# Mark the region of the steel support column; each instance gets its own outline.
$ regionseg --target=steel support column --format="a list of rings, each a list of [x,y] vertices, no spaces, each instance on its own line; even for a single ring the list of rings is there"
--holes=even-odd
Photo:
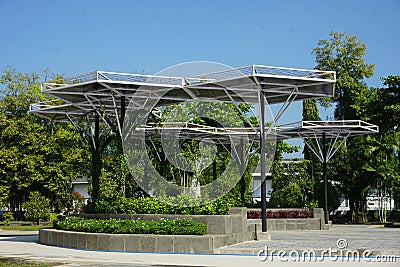
[[[325,219],[325,224],[328,224],[329,222],[329,218],[328,199],[328,188],[327,169],[327,157],[326,140],[326,136],[325,132],[323,132],[322,137],[322,146],[323,166],[323,170],[324,190],[324,199]]]
[[[261,87],[258,92],[259,94],[259,98],[260,120],[260,152],[261,180],[261,202],[262,224],[262,232],[266,232],[267,230],[266,215],[266,180],[265,182],[266,175],[266,171],[265,167],[266,163],[265,152],[266,149],[265,144],[265,100],[264,95],[261,89]]]
[[[120,110],[121,108],[120,116],[120,120],[121,130],[123,129],[123,125],[126,112],[126,108],[125,97],[123,94],[121,97]]]
[[[241,203],[244,207],[245,205],[245,190],[246,192],[245,183],[245,179],[244,174],[246,166],[244,164],[244,149],[243,138],[240,138],[240,142],[238,148],[238,153],[240,164],[240,170],[241,176],[240,183],[241,201]]]
[[[99,114],[97,113],[95,113],[94,130],[95,149],[99,150],[98,144],[99,144],[100,127],[100,121]]]
[[[214,161],[212,163],[212,171],[213,175],[214,189],[215,193],[217,192],[218,188],[218,183],[216,182],[217,180],[217,163],[215,158]]]

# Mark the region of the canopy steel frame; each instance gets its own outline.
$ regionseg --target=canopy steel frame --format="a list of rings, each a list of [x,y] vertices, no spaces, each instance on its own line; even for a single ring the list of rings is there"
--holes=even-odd
[[[300,123],[285,125],[277,128],[277,132],[280,132],[283,136],[292,137],[298,137],[302,138],[310,149],[323,164],[323,171],[322,176],[324,183],[324,201],[325,217],[324,215],[325,224],[328,224],[329,220],[328,189],[327,168],[327,164],[341,146],[346,141],[348,137],[372,133],[378,133],[379,129],[378,126],[359,120],[342,120],[340,121],[304,121]],[[313,139],[317,141],[314,143],[308,139]],[[328,146],[327,139],[331,139]],[[340,143],[338,140],[341,138]]]
[[[104,123],[109,124],[110,118],[117,124],[117,128],[121,134],[123,119],[127,108],[126,103],[131,103],[136,107],[143,107],[147,101],[159,101],[161,105],[177,104],[189,100],[232,103],[238,108],[240,103],[259,104],[259,126],[239,129],[221,129],[199,126],[191,129],[187,126],[170,129],[172,134],[176,130],[194,138],[211,137],[224,145],[231,137],[240,144],[243,136],[250,136],[251,142],[260,142],[261,158],[261,174],[264,181],[266,176],[265,163],[265,142],[277,139],[287,139],[288,133],[276,128],[276,123],[293,101],[305,99],[329,97],[333,96],[336,79],[336,72],[276,67],[257,65],[243,67],[188,77],[173,77],[97,71],[68,78],[62,78],[42,85],[45,93],[63,101],[33,104],[29,107],[31,112],[42,117],[58,121],[76,121],[90,112],[95,111],[97,115],[101,116]],[[268,127],[265,126],[265,107],[266,103],[271,104],[282,103],[281,107],[277,114]],[[263,225],[262,230],[266,232],[266,201],[263,193]],[[154,137],[156,126],[147,125],[142,128]],[[138,94],[139,89],[144,94]]]
[[[84,110],[89,110],[94,107],[86,100],[89,96],[98,101],[93,101],[97,107],[113,109],[113,101],[110,97],[113,92],[117,96],[125,96],[128,103],[135,102],[141,107],[141,96],[136,94],[137,90],[147,90],[150,94],[142,97],[157,99],[161,96],[157,94],[167,88],[174,90],[175,95],[166,95],[162,97],[164,104],[171,104],[193,99],[201,99],[201,101],[219,101],[231,103],[233,99],[240,103],[244,102],[257,105],[259,101],[257,93],[258,89],[248,83],[253,80],[264,93],[269,104],[285,102],[295,86],[298,88],[297,100],[312,98],[330,97],[334,94],[335,72],[274,67],[257,65],[253,65],[234,69],[190,77],[171,77],[98,71],[67,78],[59,79],[53,82],[43,84],[43,91],[52,96],[64,100],[66,104],[70,104]],[[242,93],[242,97],[238,97],[225,90],[231,87],[234,91]],[[39,115],[46,116],[47,113],[35,112]]]

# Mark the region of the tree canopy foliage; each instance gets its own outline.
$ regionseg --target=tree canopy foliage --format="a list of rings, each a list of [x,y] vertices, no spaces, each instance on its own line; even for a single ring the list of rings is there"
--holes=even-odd
[[[365,221],[365,216],[357,216],[357,214],[365,214],[366,208],[366,195],[373,195],[379,199],[380,205],[384,205],[388,199],[397,196],[396,201],[399,202],[398,194],[400,182],[399,173],[399,112],[400,108],[399,89],[400,76],[390,76],[383,79],[383,88],[370,88],[365,84],[364,79],[373,76],[374,65],[366,63],[364,59],[366,52],[366,45],[359,41],[357,37],[345,33],[331,32],[331,40],[320,40],[317,47],[312,50],[316,57],[316,69],[336,71],[337,77],[335,97],[320,102],[325,107],[331,103],[335,103],[335,119],[361,119],[379,126],[380,130],[379,134],[350,138],[330,162],[328,168],[328,176],[330,180],[337,181],[340,192],[349,199],[350,209],[355,217]],[[382,211],[391,207],[381,207]],[[385,220],[384,213],[380,219]]]
[[[1,199],[11,204],[11,209],[19,209],[20,204],[28,200],[30,191],[39,191],[45,196],[51,199],[51,205],[58,211],[62,210],[69,199],[71,191],[71,179],[76,178],[85,158],[85,151],[80,144],[79,137],[69,124],[57,123],[42,119],[29,113],[29,104],[48,99],[40,91],[40,78],[48,76],[46,72],[42,74],[23,74],[11,68],[4,71],[0,78],[0,188],[3,195]]]
[[[336,72],[336,77],[335,96],[322,102],[326,106],[333,102],[336,104],[335,115],[336,119],[357,119],[356,114],[359,109],[356,100],[367,88],[363,80],[372,76],[374,71],[375,65],[366,63],[364,57],[366,54],[366,45],[359,41],[357,37],[348,34],[336,32],[330,32],[331,40],[322,39],[318,42],[318,46],[311,51],[316,56],[316,69]]]

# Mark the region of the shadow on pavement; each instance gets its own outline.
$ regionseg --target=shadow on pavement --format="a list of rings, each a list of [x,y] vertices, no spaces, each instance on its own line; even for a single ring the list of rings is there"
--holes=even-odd
[[[0,237],[0,242],[4,242],[6,241],[13,242],[17,242],[34,243],[38,243],[38,235],[28,235],[26,236],[4,236]]]

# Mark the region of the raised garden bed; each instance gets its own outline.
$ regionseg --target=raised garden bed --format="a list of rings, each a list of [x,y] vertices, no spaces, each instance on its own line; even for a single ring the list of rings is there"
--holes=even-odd
[[[103,219],[87,219],[80,217],[67,217],[67,219],[56,222],[54,226],[54,229],[80,232],[101,233],[124,234],[149,234],[172,235],[203,235],[206,233],[207,225],[188,219],[167,220],[163,219],[158,222],[154,221],[135,220]]]
[[[212,253],[216,248],[254,239],[254,234],[253,230],[248,232],[246,213],[246,208],[232,208],[229,215],[198,215],[156,214],[82,214],[81,216],[86,218],[107,220],[111,218],[118,220],[138,220],[158,222],[164,219],[172,220],[185,219],[189,219],[207,225],[207,230],[205,235],[172,235],[150,234],[121,234],[93,233],[72,231],[68,231],[53,229],[40,229],[39,242],[43,244],[74,248],[93,250],[119,251],[136,252],[176,252],[199,253]]]

